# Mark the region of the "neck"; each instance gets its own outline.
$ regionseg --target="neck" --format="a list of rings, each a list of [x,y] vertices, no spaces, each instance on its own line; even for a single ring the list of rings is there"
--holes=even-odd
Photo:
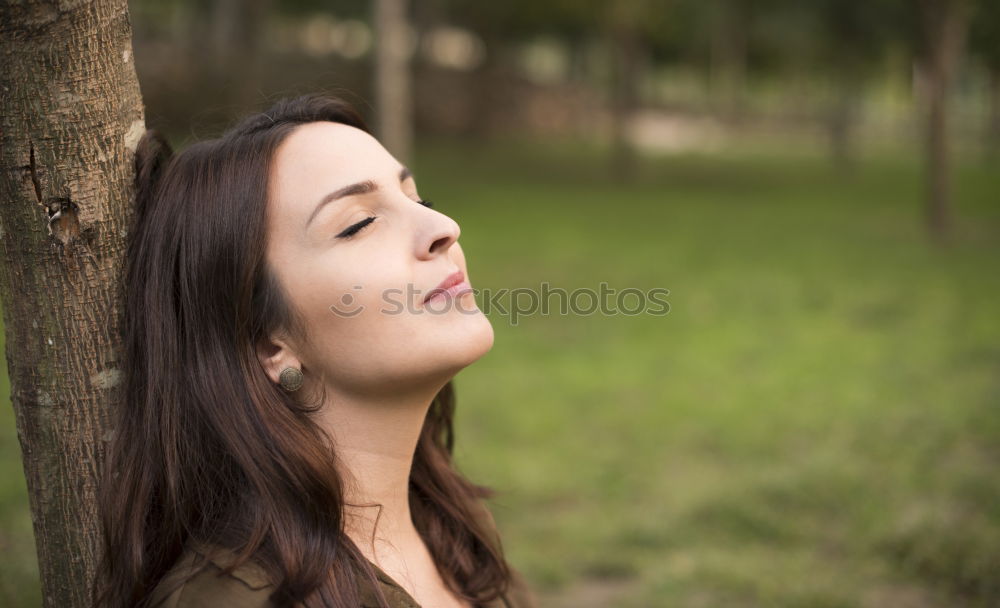
[[[321,410],[319,422],[333,440],[338,470],[344,482],[344,505],[345,532],[366,556],[377,563],[386,550],[401,551],[421,541],[412,520],[409,502],[409,480],[415,450],[427,412],[435,396],[445,383],[441,382],[406,394],[372,397],[344,395],[330,389],[328,402]],[[386,543],[393,545],[387,549]]]

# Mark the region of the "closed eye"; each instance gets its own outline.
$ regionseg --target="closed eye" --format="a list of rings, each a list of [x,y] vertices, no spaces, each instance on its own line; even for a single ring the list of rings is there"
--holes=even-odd
[[[337,235],[338,238],[348,239],[363,229],[374,221],[378,216],[371,216],[349,227]]]
[[[349,227],[337,235],[337,238],[349,239],[362,230],[377,219],[377,216],[371,216]],[[429,208],[433,207],[433,201],[422,199],[418,199],[416,202]]]

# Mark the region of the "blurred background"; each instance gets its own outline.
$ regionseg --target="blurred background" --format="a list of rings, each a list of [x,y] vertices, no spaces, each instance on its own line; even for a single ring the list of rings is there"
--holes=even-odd
[[[515,323],[498,309],[489,312],[497,335],[492,352],[458,376],[456,463],[469,477],[499,490],[492,504],[509,559],[535,587],[544,607],[863,607],[1000,606],[1000,2],[993,0],[509,0],[494,3],[471,0],[148,0],[131,4],[135,58],[149,125],[168,134],[176,149],[218,133],[235,118],[287,95],[316,91],[342,94],[366,115],[387,148],[414,169],[420,194],[460,223],[472,281],[479,290],[559,288],[669,289],[669,315],[525,315]],[[0,408],[0,606],[40,605],[30,514],[11,407]]]

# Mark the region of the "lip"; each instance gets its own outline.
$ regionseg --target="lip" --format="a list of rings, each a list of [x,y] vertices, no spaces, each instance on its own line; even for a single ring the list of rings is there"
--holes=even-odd
[[[471,289],[470,285],[466,279],[464,273],[460,270],[458,270],[447,276],[438,286],[431,290],[423,300],[424,303],[435,297],[453,297],[466,290]]]

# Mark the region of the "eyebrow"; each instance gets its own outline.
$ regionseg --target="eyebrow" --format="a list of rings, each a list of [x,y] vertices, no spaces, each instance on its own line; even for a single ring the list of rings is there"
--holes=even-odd
[[[379,187],[377,183],[370,179],[340,188],[324,196],[313,210],[306,223],[307,228],[319,212],[326,204],[345,197],[362,194],[366,194],[378,191]],[[402,166],[399,171],[399,181],[402,182],[413,175],[411,171],[406,167]]]

